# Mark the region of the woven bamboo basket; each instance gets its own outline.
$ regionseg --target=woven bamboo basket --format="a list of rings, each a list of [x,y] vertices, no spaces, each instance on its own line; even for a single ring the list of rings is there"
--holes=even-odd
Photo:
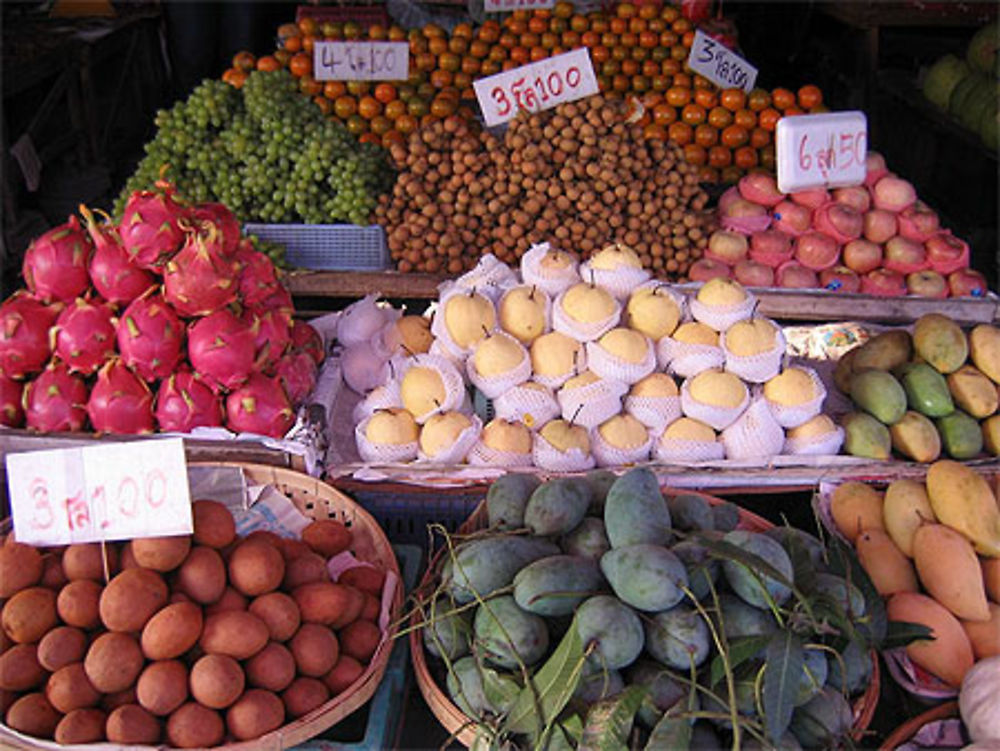
[[[949,701],[931,708],[916,716],[911,718],[902,724],[889,734],[879,748],[879,751],[893,751],[913,738],[920,729],[928,723],[951,718],[957,718],[959,714],[957,701]]]
[[[439,687],[430,670],[421,637],[419,611],[414,611],[410,624],[410,653],[418,686],[428,705],[443,727],[466,747],[471,747],[475,739],[476,724],[454,704],[446,692]],[[864,693],[854,701],[853,710],[852,738],[857,741],[862,738],[872,719],[880,697],[880,676],[877,655],[872,652],[873,671],[871,679]],[[775,525],[749,510],[740,508],[740,521],[737,528],[762,533]],[[489,524],[485,501],[482,501],[470,517],[458,530],[458,534],[468,534],[484,528]],[[435,574],[442,550],[432,560],[418,590],[426,592],[434,585]],[[679,490],[664,488],[665,493],[688,493],[700,495],[713,505],[723,504],[724,500],[714,496],[685,489]]]
[[[321,480],[291,469],[265,465],[234,462],[197,462],[190,466],[238,467],[243,470],[249,485],[271,485],[290,498],[300,512],[313,519],[334,519],[345,524],[352,532],[351,550],[359,560],[370,562],[396,574],[397,586],[392,598],[389,629],[367,668],[350,687],[311,712],[263,736],[252,740],[214,746],[215,751],[279,751],[293,747],[325,731],[364,705],[375,693],[386,671],[403,605],[404,596],[399,567],[390,543],[376,521],[362,508],[347,496]],[[23,735],[0,723],[0,748],[25,749],[51,751],[131,751],[152,748],[104,742],[88,744],[60,744]],[[162,744],[154,747],[160,751],[171,748]]]

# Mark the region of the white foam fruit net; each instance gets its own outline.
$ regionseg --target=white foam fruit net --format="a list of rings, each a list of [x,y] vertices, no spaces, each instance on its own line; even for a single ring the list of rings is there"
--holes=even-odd
[[[827,395],[827,390],[817,372],[811,368],[801,367],[809,376],[813,385],[814,398],[806,403],[795,405],[784,405],[767,399],[767,404],[778,423],[785,428],[794,428],[800,426],[820,413]]]
[[[693,296],[689,301],[689,310],[694,319],[709,326],[715,330],[721,332],[729,328],[733,323],[750,317],[756,305],[756,298],[747,290],[745,299],[738,303],[723,306],[715,305],[708,305]]]
[[[646,350],[642,361],[638,363],[629,362],[609,352],[597,342],[589,342],[585,344],[588,366],[594,372],[603,378],[616,380],[629,384],[637,383],[655,370],[657,365],[657,360],[653,345],[647,336],[646,341]]]
[[[592,454],[575,448],[565,452],[561,451],[546,440],[540,433],[535,433],[533,440],[532,458],[535,466],[551,471],[567,472],[588,470],[595,466],[595,460]]]
[[[666,427],[681,416],[681,401],[679,396],[664,396],[658,397],[629,395],[625,398],[624,403],[625,410],[657,434],[661,434]]]
[[[482,256],[475,266],[467,272],[456,279],[454,284],[468,292],[472,288],[488,297],[494,302],[498,300],[504,289],[511,284],[516,284],[517,280],[516,272],[498,259],[490,252]]]
[[[511,421],[519,421],[523,423],[533,431],[561,414],[561,408],[553,393],[549,390],[542,391],[531,388],[525,388],[523,384],[511,389],[495,398],[493,402],[495,416]]]
[[[416,441],[404,444],[391,444],[373,443],[367,438],[366,431],[371,417],[369,416],[355,426],[355,436],[357,449],[362,460],[366,462],[381,464],[408,462],[417,458],[419,445]]]
[[[459,433],[451,445],[432,457],[427,455],[418,447],[417,457],[418,461],[449,465],[463,463],[474,444],[478,441],[482,431],[482,420],[475,414],[470,416],[471,424]]]
[[[836,426],[834,431],[822,435],[803,438],[793,438],[786,436],[783,448],[783,453],[793,455],[820,455],[824,456],[835,455],[839,453],[845,437],[845,433],[842,427]]]
[[[686,378],[696,375],[704,370],[723,367],[725,359],[725,354],[721,347],[709,345],[695,344],[678,341],[668,336],[660,339],[656,346],[658,365],[667,372]]]
[[[534,245],[521,257],[521,274],[524,284],[533,285],[546,292],[550,297],[554,297],[580,280],[578,264],[575,260],[571,265],[559,270],[544,268],[541,264],[541,260],[551,249],[550,244],[546,242]]]
[[[532,452],[522,453],[498,450],[483,443],[482,440],[478,440],[468,453],[467,460],[470,465],[481,466],[488,466],[512,468],[517,467],[530,467],[532,463]]]
[[[775,331],[775,342],[770,350],[755,355],[745,356],[735,355],[726,347],[726,331],[720,335],[720,344],[725,354],[725,369],[747,381],[754,383],[762,383],[777,375],[780,371],[786,350],[786,340],[780,327],[769,321]]]
[[[554,300],[552,312],[552,323],[553,329],[582,342],[594,341],[612,328],[618,325],[621,317],[621,303],[615,298],[614,303],[614,311],[602,320],[591,322],[581,322],[574,319],[565,312],[562,305],[565,293],[564,291]]]
[[[437,309],[431,321],[431,332],[435,338],[435,343],[440,342],[446,352],[452,359],[463,360],[473,352],[473,347],[462,347],[454,340],[445,321],[445,312],[448,300],[457,295],[469,295],[472,288],[464,288],[456,283],[448,286],[441,292]],[[488,335],[497,329],[495,301],[484,293],[483,298],[489,300],[494,309],[494,326],[485,328],[484,335]],[[477,294],[481,291],[476,289]]]
[[[492,399],[531,378],[532,370],[529,352],[513,337],[504,333],[498,333],[493,336],[505,337],[515,344],[520,349],[522,356],[518,364],[510,371],[493,376],[481,376],[476,368],[474,355],[466,360],[466,372],[470,381],[487,397]]]
[[[583,372],[588,368],[588,360],[585,347],[581,345],[577,351],[575,361],[570,369],[563,373],[556,375],[549,375],[536,372],[532,375],[532,380],[553,390],[557,389],[573,376]]]
[[[556,395],[562,409],[562,417],[591,430],[622,410],[622,398],[627,392],[628,388],[626,384],[612,380],[602,379],[596,382],[580,387],[567,390],[562,388]]]
[[[590,261],[585,261],[580,267],[580,275],[583,280],[594,283],[606,289],[619,301],[625,301],[637,287],[650,279],[651,273],[648,269],[624,266],[614,270],[593,268]]]
[[[623,466],[647,461],[650,455],[654,438],[651,433],[647,433],[646,441],[641,445],[637,447],[627,449],[611,446],[601,434],[599,430],[594,430],[591,437],[592,443],[592,451],[597,465],[603,467]]]
[[[703,422],[716,430],[723,430],[737,420],[750,403],[749,391],[744,388],[745,393],[743,399],[737,407],[723,407],[701,403],[697,401],[690,395],[690,378],[681,385],[681,408],[684,415]]]
[[[661,461],[670,463],[687,464],[722,460],[725,455],[725,448],[720,441],[698,441],[682,439],[666,438],[662,437],[654,443],[652,456]]]
[[[387,383],[372,390],[353,408],[352,417],[355,424],[359,423],[374,414],[377,410],[398,407],[402,406],[398,382],[390,379]]]
[[[725,448],[726,457],[730,459],[765,459],[780,454],[784,445],[784,431],[774,418],[764,399],[756,399],[733,424],[722,431],[721,440]]]
[[[436,355],[425,353],[407,359],[406,363],[407,367],[400,375],[400,379],[413,367],[426,367],[434,370],[439,374],[444,385],[445,395],[443,402],[426,414],[415,418],[418,424],[422,424],[434,414],[455,410],[461,410],[464,399],[467,399],[467,393],[462,376],[453,363],[446,358]]]

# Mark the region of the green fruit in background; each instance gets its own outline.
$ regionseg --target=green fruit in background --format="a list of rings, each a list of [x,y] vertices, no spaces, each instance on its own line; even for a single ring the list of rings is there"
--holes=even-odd
[[[582,520],[586,514],[591,501],[591,489],[582,478],[563,477],[551,480],[538,487],[529,498],[524,513],[524,524],[533,534],[541,536],[566,534],[574,529]]]
[[[970,41],[966,51],[966,59],[971,68],[980,72],[994,75],[998,73],[998,45],[1000,45],[1000,22],[996,21],[980,29],[975,33]]]
[[[964,107],[969,96],[982,79],[982,74],[971,72],[960,80],[953,90],[949,99],[948,112],[953,116],[957,117]]]
[[[1000,108],[991,112],[989,111],[984,112],[978,130],[982,141],[988,148],[994,151],[1000,150]]]
[[[607,537],[613,548],[645,543],[660,545],[668,545],[672,537],[670,514],[655,474],[647,468],[635,468],[620,476],[609,488],[605,502],[604,519]]]
[[[857,406],[883,423],[889,425],[898,421],[906,411],[907,403],[906,393],[901,385],[891,373],[880,370],[868,370],[856,374],[852,380],[850,397]]]
[[[574,622],[585,649],[594,643],[594,650],[587,659],[587,665],[597,670],[607,669],[614,670],[626,667],[635,661],[642,651],[645,639],[642,623],[636,613],[628,606],[615,597],[608,595],[597,595],[588,599],[580,605],[574,617]]]
[[[669,675],[663,666],[651,660],[643,659],[636,661],[627,671],[628,684],[646,688],[646,693],[636,718],[647,727],[652,728],[665,712],[683,699],[687,700],[689,693],[688,689]]]
[[[476,612],[474,623],[475,643],[486,660],[497,666],[512,669],[518,668],[521,662],[530,666],[544,657],[549,645],[549,633],[544,619],[519,607],[513,596],[505,595],[487,600]]]
[[[964,364],[969,354],[968,341],[964,332],[954,321],[940,314],[930,313],[922,316],[915,322],[913,334],[914,353],[940,372],[946,374],[953,372]]]
[[[679,603],[685,597],[683,589],[688,587],[687,573],[684,564],[677,555],[660,545],[641,544],[611,549],[601,558],[600,568],[616,596],[629,606],[640,610],[654,612],[666,610]]]
[[[953,459],[961,461],[973,458],[983,450],[983,434],[978,422],[968,414],[960,410],[955,410],[952,414],[937,419],[936,425],[941,437],[943,447],[946,454]]]
[[[899,366],[908,361],[912,355],[912,341],[909,332],[903,329],[891,329],[877,335],[859,347],[850,364],[854,374],[869,369],[874,369],[887,371]]]
[[[842,425],[845,431],[844,449],[850,455],[880,460],[885,460],[889,458],[891,453],[891,437],[888,427],[867,413],[855,412],[847,415],[843,418]]]
[[[951,93],[960,80],[969,74],[970,69],[968,64],[954,55],[948,54],[937,60],[928,71],[923,84],[923,93],[930,102],[941,109],[947,110]]]
[[[708,625],[699,612],[685,605],[679,605],[669,610],[654,614],[644,623],[645,633],[645,650],[662,664],[679,671],[690,670],[692,663],[697,667],[709,657],[711,641]]]
[[[791,731],[805,748],[821,748],[834,747],[850,730],[853,716],[851,706],[841,693],[825,686],[817,695],[804,705],[795,709],[790,726]]]
[[[934,461],[940,456],[941,448],[941,441],[940,436],[933,422],[927,416],[915,411],[908,411],[903,417],[889,428],[893,448],[903,456],[913,461],[926,463]]]
[[[911,409],[929,417],[940,417],[950,413],[955,409],[947,381],[941,373],[926,363],[907,363],[898,370],[897,374],[906,394],[908,404]]]
[[[603,580],[596,561],[578,556],[568,555],[558,555],[537,560],[522,569],[514,578],[514,599],[523,610],[544,616],[570,615],[582,601],[602,588]]]
[[[530,497],[542,482],[534,475],[519,473],[509,473],[496,479],[491,485],[486,496],[487,508],[490,527],[496,526],[501,529],[516,529],[524,526],[524,511]]]
[[[470,642],[472,631],[472,610],[456,612],[457,605],[447,597],[439,597],[432,604],[428,604],[426,611],[427,624],[423,630],[423,641],[428,652],[437,657],[444,655],[453,661],[469,653],[471,647]]]
[[[723,559],[722,564],[723,574],[734,592],[747,603],[759,608],[769,608],[772,601],[781,606],[791,595],[791,590],[787,584],[759,570],[730,559]],[[762,534],[745,530],[735,530],[723,536],[723,541],[763,560],[783,576],[785,581],[792,582],[794,578],[794,570],[789,556],[780,543]]]
[[[569,555],[585,557],[598,562],[602,555],[610,549],[603,521],[596,517],[588,516],[573,530],[560,540],[560,545],[565,553]]]
[[[460,605],[470,602],[477,596],[486,597],[496,590],[510,584],[519,570],[534,560],[560,553],[558,546],[546,540],[516,536],[497,536],[470,541],[457,547],[454,552],[454,558],[448,557],[442,569],[442,586]]]
[[[994,84],[990,77],[985,75],[979,75],[974,86],[973,86],[956,114],[960,123],[969,130],[978,132],[981,121],[986,112],[995,112],[997,108],[997,95]]]

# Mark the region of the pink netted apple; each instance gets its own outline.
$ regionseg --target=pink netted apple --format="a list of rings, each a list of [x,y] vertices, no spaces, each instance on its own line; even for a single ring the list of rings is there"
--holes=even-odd
[[[927,255],[923,244],[897,235],[889,240],[884,247],[883,267],[898,272],[904,275],[920,271],[928,267]]]
[[[949,290],[947,280],[938,272],[931,270],[924,270],[906,275],[906,284],[908,292],[913,295],[930,298],[944,298],[949,296]]]
[[[830,196],[827,190],[822,188],[814,188],[795,192],[790,194],[791,200],[800,205],[813,209],[817,208],[830,200]]]
[[[897,218],[898,224],[898,234],[906,238],[920,242],[925,242],[939,230],[939,218],[936,212],[918,199],[914,204],[898,214]]]
[[[731,266],[746,258],[748,251],[748,242],[746,236],[740,233],[721,229],[713,232],[709,239],[708,246],[705,251],[704,257]]]
[[[793,260],[785,263],[776,270],[775,275],[776,285],[785,288],[815,288],[819,286],[819,281],[816,272]]]
[[[793,257],[793,248],[792,237],[783,231],[773,228],[764,231],[754,233],[750,238],[749,258],[757,262],[775,268],[789,260]]]
[[[880,153],[873,151],[869,151],[866,156],[866,176],[864,182],[865,186],[870,187],[874,186],[881,178],[888,174],[888,169],[884,158]]]
[[[969,266],[969,248],[968,244],[952,235],[950,231],[941,231],[931,236],[924,244],[928,262],[932,268],[942,274],[946,275]]]
[[[905,296],[907,290],[904,276],[898,272],[884,268],[878,268],[862,276],[861,292],[867,294],[892,297]]]
[[[871,209],[864,214],[863,221],[863,234],[866,239],[877,244],[883,244],[898,233],[897,218],[895,213],[882,209]]]
[[[870,208],[871,198],[869,191],[864,186],[851,186],[835,189],[832,193],[832,197],[835,202],[846,204],[862,214]]]
[[[796,238],[794,255],[796,260],[804,266],[815,271],[830,267],[836,264],[839,258],[839,245],[831,236],[818,231],[809,231]]]
[[[765,173],[750,173],[741,178],[738,184],[738,189],[742,197],[749,201],[765,206],[771,207],[782,201],[785,195],[778,190],[776,180],[772,175]]]
[[[968,268],[963,268],[951,273],[948,277],[949,289],[953,297],[984,297],[988,291],[986,279],[982,273]]]
[[[737,186],[734,185],[723,192],[718,201],[718,212],[720,215],[727,210],[730,205],[735,201],[742,198]]]
[[[831,201],[814,210],[812,219],[814,228],[828,235],[841,245],[861,236],[863,228],[863,215],[850,205]]]
[[[854,293],[859,292],[861,283],[860,277],[854,270],[842,265],[837,265],[819,272],[819,283],[821,287],[830,291],[845,293]]]
[[[760,263],[750,259],[744,259],[737,263],[733,269],[733,275],[735,279],[743,285],[749,287],[769,287],[774,286],[774,270],[771,266]]]
[[[879,267],[882,263],[883,253],[881,246],[865,239],[860,238],[847,243],[842,249],[842,260],[845,265],[857,273],[864,274]]]
[[[872,188],[874,207],[899,213],[915,203],[917,198],[915,189],[911,183],[892,174],[888,174],[880,179]]]
[[[773,227],[793,236],[797,236],[809,230],[811,226],[812,209],[787,199],[774,206],[772,213],[772,221]]]
[[[705,258],[701,258],[694,262],[688,270],[688,276],[691,281],[702,282],[718,277],[727,278],[731,277],[731,270],[729,266],[720,262]]]
[[[771,221],[771,217],[766,207],[739,197],[727,204],[723,210],[720,205],[719,217],[720,225],[725,229],[743,233],[748,235],[756,231],[766,230]]]

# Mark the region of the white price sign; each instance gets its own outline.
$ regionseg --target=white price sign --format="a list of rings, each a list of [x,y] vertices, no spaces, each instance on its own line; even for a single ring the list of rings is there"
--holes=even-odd
[[[484,11],[488,13],[491,12],[505,12],[523,9],[547,9],[555,7],[555,0],[484,0]]]
[[[687,61],[690,68],[722,88],[739,88],[749,93],[754,87],[758,71],[754,66],[716,40],[697,29]]]
[[[153,536],[189,534],[194,530],[183,442],[180,438],[158,440],[105,444],[87,447],[8,454],[5,460],[14,531],[19,542],[40,545],[54,545]]]
[[[596,94],[599,90],[588,50],[584,47],[475,81],[473,86],[487,126],[497,125],[512,119],[521,109],[533,112],[550,109],[562,103],[572,101]]]
[[[355,42],[315,42],[313,56],[314,79],[321,81],[336,80],[372,80],[383,81],[406,80],[409,72],[409,43],[402,42],[353,41]]]
[[[776,125],[776,164],[778,189],[784,193],[822,187],[831,188],[851,186],[863,183],[866,174],[867,122],[863,111],[800,115],[781,118]]]

